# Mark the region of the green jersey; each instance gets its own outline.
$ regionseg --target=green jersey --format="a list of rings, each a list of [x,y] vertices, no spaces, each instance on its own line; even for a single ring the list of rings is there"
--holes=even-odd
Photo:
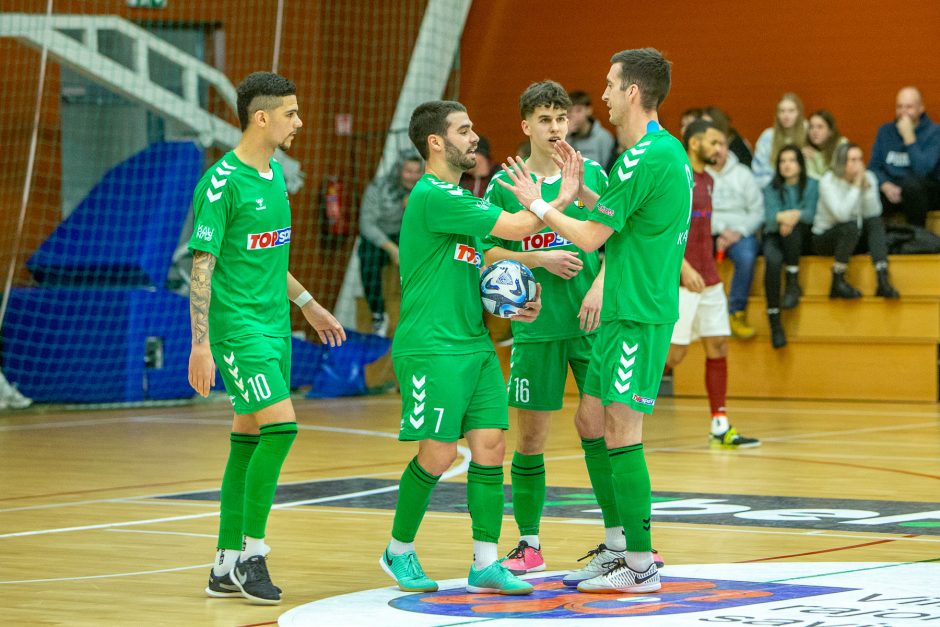
[[[484,251],[496,246],[515,252],[564,250],[577,254],[585,266],[575,277],[566,280],[541,267],[531,268],[536,279],[541,286],[541,298],[544,305],[537,319],[530,323],[512,322],[513,338],[519,342],[538,342],[573,338],[583,335],[578,315],[584,297],[596,278],[600,268],[599,252],[587,253],[548,227],[520,241],[505,240],[490,236],[483,240]],[[512,193],[496,182],[501,179],[509,183],[506,173],[500,170],[492,179],[485,195],[486,199],[507,211],[514,213],[524,209]],[[595,161],[585,160],[584,185],[601,195],[608,185],[607,176],[601,166]],[[543,179],[541,190],[543,199],[550,202],[556,198],[560,190],[561,175]],[[589,212],[584,206],[574,203],[564,209],[564,215],[580,220],[585,220]]]
[[[454,184],[448,183],[431,174],[425,174],[411,191],[403,217],[399,246],[399,256],[401,279],[401,313],[392,348],[393,356],[439,354],[465,354],[473,352],[494,350],[484,323],[479,284],[482,255],[479,249],[479,238],[489,234],[501,212],[499,208]]]
[[[274,159],[270,161],[271,170],[265,175],[242,162],[230,150],[204,174],[196,186],[193,199],[194,213],[194,231],[189,243],[189,249],[208,252],[218,259],[212,276],[209,318],[209,339],[214,343],[240,336],[255,334],[282,337],[290,335],[289,303],[287,293],[287,279],[289,248],[291,237],[291,215],[286,186],[281,167]]]
[[[634,146],[623,153],[610,169],[610,184],[587,219],[607,225],[615,231],[606,242],[604,298],[601,316],[602,321],[625,320],[653,324],[674,323],[678,318],[678,292],[680,272],[690,226],[693,176],[686,152],[681,143],[664,129],[650,131]]]

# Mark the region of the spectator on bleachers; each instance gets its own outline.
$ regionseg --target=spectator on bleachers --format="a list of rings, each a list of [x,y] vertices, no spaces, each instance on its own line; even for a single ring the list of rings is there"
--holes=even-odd
[[[897,211],[904,215],[909,224],[925,226],[927,211],[940,209],[940,127],[927,116],[920,91],[914,87],[904,87],[898,93],[896,99],[896,119],[881,126],[878,131],[872,150],[869,168],[877,178],[886,213]]]
[[[865,168],[862,149],[857,144],[847,143],[836,147],[831,170],[819,180],[819,199],[813,226],[815,248],[819,255],[834,256],[830,298],[856,299],[862,294],[845,280],[845,273],[850,257],[859,247],[860,242],[867,245],[877,273],[877,296],[896,300],[900,295],[889,281],[886,236],[876,176]]]
[[[737,156],[729,150],[728,144],[722,141],[718,148],[715,164],[705,168],[713,179],[712,201],[713,209],[711,224],[717,254],[729,258],[735,266],[729,292],[729,315],[732,334],[741,339],[753,338],[755,331],[747,322],[746,310],[753,277],[753,268],[760,247],[756,235],[764,219],[764,207],[763,196],[750,169],[739,162]],[[716,124],[717,129],[722,130],[720,125]]]
[[[818,182],[807,176],[804,158],[799,145],[789,143],[780,149],[777,156],[775,173],[772,181],[763,191],[765,210],[764,241],[765,271],[765,291],[773,348],[781,348],[788,343],[780,318],[780,310],[797,307],[802,292],[799,283],[799,261],[804,245],[809,239],[818,200]],[[781,270],[786,266],[786,284],[781,304]]]
[[[841,133],[836,124],[833,114],[827,110],[818,110],[809,117],[807,131],[807,140],[803,150],[806,163],[808,176],[817,179],[821,178],[831,167],[832,157],[837,146],[848,141]]]
[[[783,95],[777,104],[774,125],[764,130],[757,141],[753,157],[752,168],[759,186],[763,188],[774,178],[774,167],[779,153],[784,145],[795,145],[801,149],[806,144],[806,133],[803,102],[796,94],[789,92]]]
[[[417,153],[408,151],[402,155],[398,167],[389,175],[374,179],[365,190],[361,204],[359,224],[361,234],[358,251],[360,263],[360,275],[364,291],[372,316],[372,332],[384,337],[388,334],[389,317],[386,311],[382,282],[382,270],[390,262],[397,267],[399,262],[399,250],[398,245],[403,213],[410,192],[424,172],[423,161]]]
[[[499,165],[492,163],[490,146],[489,142],[484,136],[480,135],[476,151],[476,165],[472,168],[464,172],[460,178],[459,185],[468,190],[475,196],[482,198],[483,197],[492,177]]]
[[[680,117],[680,131],[677,137],[684,137],[685,132],[689,124],[694,121],[703,117],[704,111],[701,107],[694,107],[684,110]]]
[[[0,410],[7,409],[24,409],[30,406],[33,401],[19,392],[15,385],[9,383],[5,377],[2,371],[0,371]]]
[[[723,131],[728,139],[728,147],[732,153],[736,156],[741,164],[750,169],[752,165],[753,156],[751,148],[747,142],[731,124],[731,118],[725,111],[716,106],[708,106],[703,109],[703,117],[713,122],[717,127]]]
[[[591,98],[589,94],[583,91],[573,91],[568,94],[573,104],[568,112],[568,122],[569,132],[566,140],[575,150],[580,151],[583,157],[593,160],[601,164],[606,164],[615,144],[614,136],[598,121],[594,118]]]

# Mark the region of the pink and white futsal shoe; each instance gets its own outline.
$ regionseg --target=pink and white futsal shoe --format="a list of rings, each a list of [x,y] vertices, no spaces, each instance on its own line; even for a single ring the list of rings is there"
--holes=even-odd
[[[532,548],[526,541],[521,540],[517,546],[502,561],[503,566],[509,570],[513,575],[519,575],[536,572],[544,571],[546,566],[540,549]]]

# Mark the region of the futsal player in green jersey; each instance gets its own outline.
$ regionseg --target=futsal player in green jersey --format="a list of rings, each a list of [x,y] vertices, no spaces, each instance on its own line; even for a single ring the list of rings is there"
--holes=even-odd
[[[471,517],[474,554],[468,577],[467,591],[512,594],[531,594],[533,587],[512,574],[499,562],[497,548],[504,506],[503,469],[508,412],[503,376],[484,321],[479,289],[481,258],[479,238],[489,235],[516,241],[537,231],[544,225],[530,212],[509,213],[457,185],[462,173],[474,166],[479,138],[463,105],[453,101],[431,101],[416,107],[409,124],[409,137],[427,163],[427,171],[411,191],[403,219],[399,247],[402,293],[400,321],[392,345],[392,360],[403,398],[399,440],[418,442],[418,451],[402,474],[390,542],[378,562],[404,591],[434,591],[439,585],[425,574],[416,555],[414,541],[436,483],[457,457],[457,440],[464,436],[471,451],[467,482],[467,502]],[[537,297],[517,314],[516,321],[534,321],[542,304]]]
[[[562,213],[574,198],[568,184],[551,203],[544,201],[525,164],[511,159],[505,170],[510,183],[501,183],[514,192],[518,200],[562,236],[589,252],[606,242],[605,271],[601,325],[586,378],[581,416],[596,416],[595,406],[603,405],[606,416],[606,441],[612,474],[606,487],[593,482],[595,491],[611,488],[612,495],[597,493],[598,503],[614,503],[626,536],[626,551],[620,554],[598,546],[589,566],[564,578],[584,592],[652,592],[662,587],[651,549],[651,487],[642,444],[643,417],[653,411],[673,329],[678,316],[679,277],[691,219],[692,173],[683,144],[658,125],[658,110],[670,87],[670,65],[656,49],[623,50],[612,57],[604,98],[610,111],[610,122],[624,130],[629,147],[611,167],[609,187],[599,197],[584,189],[579,195],[592,210],[583,222]],[[571,171],[569,164],[581,165],[581,157],[567,144],[559,141],[555,146],[564,161],[566,177]]]
[[[260,72],[249,75],[237,88],[237,108],[243,134],[238,145],[210,167],[197,184],[194,194],[194,231],[188,247],[194,252],[190,297],[192,344],[189,366],[189,383],[201,395],[206,397],[215,381],[216,364],[234,408],[229,457],[222,480],[220,522],[216,558],[205,593],[212,597],[242,596],[257,604],[278,604],[282,591],[272,584],[266,565],[265,529],[282,464],[297,434],[295,414],[289,396],[291,353],[289,299],[298,305],[322,342],[338,347],[345,339],[345,331],[335,318],[315,300],[288,271],[291,224],[290,206],[281,166],[272,156],[277,148],[288,149],[301,126],[294,83],[274,73]]]
[[[599,323],[603,279],[599,254],[582,250],[548,227],[520,241],[510,241],[490,236],[484,239],[486,264],[503,259],[514,259],[531,268],[542,290],[542,299],[549,304],[534,323],[512,323],[513,339],[507,402],[518,410],[519,431],[511,468],[513,514],[520,532],[520,541],[502,563],[515,574],[543,571],[545,567],[539,536],[539,528],[546,492],[544,450],[551,422],[551,413],[562,408],[569,364],[579,390],[583,389],[595,331]],[[525,162],[532,175],[541,179],[543,198],[557,198],[561,184],[561,169],[554,159],[554,144],[565,139],[568,131],[567,114],[571,101],[565,89],[554,80],[531,84],[520,96],[521,129],[529,138],[531,156]],[[499,179],[508,180],[502,170],[493,177],[484,198],[510,212],[525,211],[512,193],[496,183]],[[599,195],[607,187],[607,177],[599,163],[585,160],[583,184]],[[576,414],[575,422],[583,441],[590,441],[608,464],[602,429],[593,434],[582,432],[580,417]],[[565,215],[583,221],[589,212],[583,203],[575,202],[564,208]],[[618,522],[613,525],[622,541],[622,531]]]

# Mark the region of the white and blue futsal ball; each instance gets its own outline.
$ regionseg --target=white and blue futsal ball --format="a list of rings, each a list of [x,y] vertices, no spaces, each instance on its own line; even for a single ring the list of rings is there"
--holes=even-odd
[[[514,260],[501,260],[486,267],[482,272],[480,286],[482,303],[485,310],[494,315],[507,318],[513,315],[529,301],[535,298],[537,288],[535,279],[530,269],[524,265]]]

